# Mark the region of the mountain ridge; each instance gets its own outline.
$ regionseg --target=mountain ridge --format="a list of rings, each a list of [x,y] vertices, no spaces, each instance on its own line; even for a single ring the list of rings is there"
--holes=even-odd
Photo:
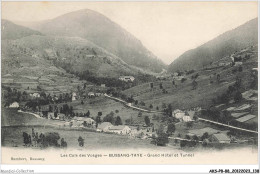
[[[160,60],[150,51],[144,47],[141,41],[136,38],[130,33],[119,25],[100,13],[92,10],[86,9],[76,11],[64,14],[53,19],[38,22],[26,23],[21,23],[19,24],[41,32],[46,35],[65,36],[73,37],[77,36],[88,40],[103,48],[119,57],[127,63],[138,67],[147,69],[151,70],[155,72],[159,72],[167,66]]]
[[[198,69],[209,64],[214,61],[216,61],[223,57],[231,54],[236,51],[249,46],[256,45],[258,41],[257,42],[258,37],[257,28],[258,18],[255,18],[231,30],[227,31],[207,42],[197,47],[198,48],[191,49],[185,52],[171,63],[168,67],[168,71],[172,72],[180,70],[185,70]]]

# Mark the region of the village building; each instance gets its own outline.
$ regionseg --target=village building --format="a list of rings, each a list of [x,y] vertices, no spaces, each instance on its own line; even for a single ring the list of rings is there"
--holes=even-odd
[[[64,121],[65,121],[65,114],[61,113],[56,114],[58,115],[59,120]]]
[[[92,118],[80,117],[75,117],[71,120],[72,126],[73,127],[78,127],[93,126],[91,127],[95,126],[95,122]]]
[[[102,122],[104,123],[99,124],[97,128],[97,131],[100,132],[108,132],[109,130],[113,125],[109,122]]]
[[[178,109],[177,109],[172,112],[172,116],[178,119],[182,119],[185,115],[185,112],[182,111]]]
[[[9,107],[10,108],[19,108],[19,103],[18,102],[14,102],[10,104]]]
[[[40,94],[38,93],[33,93],[29,95],[34,98],[39,98],[40,96]]]
[[[192,121],[191,117],[186,115],[182,117],[182,119],[184,122],[188,122]]]
[[[235,120],[242,123],[252,119],[256,117],[256,115],[253,115],[250,114],[246,115]]]
[[[216,134],[212,134],[209,139],[211,141],[209,142],[215,143],[219,143],[224,144],[232,142],[231,141],[231,140],[226,134],[222,133],[218,133]]]
[[[106,85],[105,84],[101,84],[101,87],[106,87]]]
[[[95,97],[95,93],[93,92],[89,92],[88,95],[89,98]]]
[[[130,133],[131,131],[131,130],[128,126],[124,125],[120,125],[116,126],[112,126],[109,128],[109,132],[112,132],[118,134],[125,135]]]
[[[174,76],[173,79],[176,80],[181,80],[186,77],[184,76]]]
[[[77,96],[77,95],[74,91],[72,94],[72,101],[75,101]]]
[[[54,112],[48,112],[47,114],[47,118],[50,119],[56,119],[54,115]]]
[[[178,76],[180,74],[178,72],[174,72],[173,75],[174,76]]]
[[[132,76],[121,76],[120,75],[119,80],[127,82],[131,81],[129,82],[132,82],[136,79]]]
[[[102,93],[95,93],[95,97],[96,96],[98,97],[102,95]]]

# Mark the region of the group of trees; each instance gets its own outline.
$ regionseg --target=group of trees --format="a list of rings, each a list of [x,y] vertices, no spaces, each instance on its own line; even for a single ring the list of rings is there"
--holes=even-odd
[[[115,118],[115,115],[113,111],[110,112],[110,113],[106,115],[103,119],[103,122],[109,122],[114,125],[122,125],[123,124],[120,116],[116,116]],[[98,122],[101,122],[101,118],[100,121]]]
[[[58,142],[60,138],[60,137],[59,133],[55,132],[50,132],[43,134],[41,133],[38,137],[38,132],[34,133],[34,132],[33,128],[32,135],[29,134],[25,132],[23,132],[23,141],[26,146],[35,146],[43,148],[50,147],[57,147],[66,148],[67,146],[67,142],[62,138],[60,143]]]
[[[231,99],[233,98],[236,103],[238,103],[243,100],[241,91],[242,89],[242,79],[238,77],[236,79],[236,82],[232,85],[229,86],[227,91],[224,93],[218,96],[214,99],[212,99],[212,102],[215,104],[221,103],[228,104]]]

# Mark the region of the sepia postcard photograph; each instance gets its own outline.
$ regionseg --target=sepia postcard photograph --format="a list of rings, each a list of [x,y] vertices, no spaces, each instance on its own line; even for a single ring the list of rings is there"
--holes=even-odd
[[[258,165],[258,5],[258,1],[242,2],[237,1],[215,2],[122,2],[53,1],[35,2],[28,1],[14,2],[3,1],[1,8],[1,163],[10,165],[27,164],[50,164],[54,165],[63,164],[77,165],[92,164],[104,165],[108,164],[177,165],[239,165]],[[259,173],[258,169],[243,172]]]

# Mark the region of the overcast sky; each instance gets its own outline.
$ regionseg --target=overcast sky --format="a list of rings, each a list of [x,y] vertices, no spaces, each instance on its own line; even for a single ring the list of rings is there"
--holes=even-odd
[[[257,17],[257,2],[172,2],[2,2],[2,18],[14,21],[34,21],[50,19],[69,12],[87,8],[94,10],[106,16],[124,28],[138,38],[143,44],[147,48],[167,64],[169,64],[175,59],[187,50],[192,49],[212,39],[226,31],[230,30],[256,17]]]

